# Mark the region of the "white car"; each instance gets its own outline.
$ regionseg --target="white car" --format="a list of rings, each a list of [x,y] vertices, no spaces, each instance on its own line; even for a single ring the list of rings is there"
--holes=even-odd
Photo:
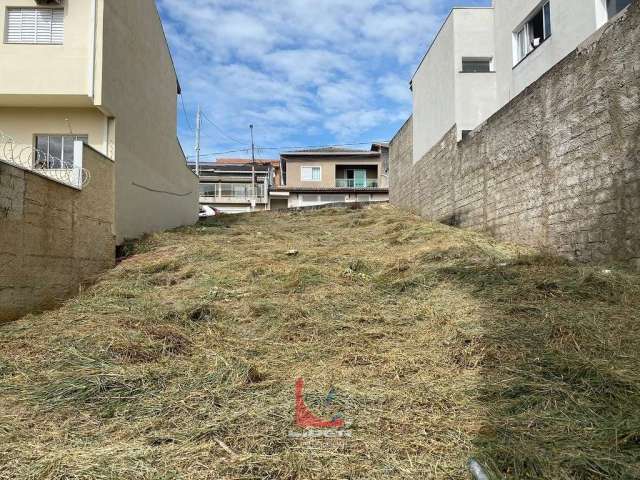
[[[220,211],[216,208],[204,205],[201,205],[199,211],[199,217],[202,218],[207,218],[219,215]]]

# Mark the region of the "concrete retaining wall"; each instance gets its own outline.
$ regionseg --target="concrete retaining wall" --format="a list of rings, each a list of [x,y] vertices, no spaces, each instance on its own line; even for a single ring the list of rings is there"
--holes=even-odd
[[[82,192],[32,172],[0,162],[0,322],[13,320],[29,312],[51,307],[78,291],[80,285],[93,280],[100,273],[114,266],[115,257],[114,214],[114,163],[89,147],[84,146],[83,166],[91,173],[91,180]]]
[[[462,141],[456,143],[455,126],[423,157],[414,164],[412,156],[412,121],[408,121],[391,143],[390,195],[393,204],[414,210],[427,218],[492,233],[500,239],[531,245],[583,261],[620,261],[640,264],[640,49],[640,2],[634,2],[626,14],[606,26]]]

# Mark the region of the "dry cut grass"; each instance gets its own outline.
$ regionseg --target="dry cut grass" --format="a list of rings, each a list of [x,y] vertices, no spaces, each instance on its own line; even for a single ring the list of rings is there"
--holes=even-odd
[[[150,237],[136,246],[136,253],[81,296],[56,310],[0,327],[0,479],[465,479],[467,459],[478,458],[497,479],[640,479],[640,276],[614,268],[577,266],[558,259],[538,256],[523,248],[498,243],[485,236],[428,223],[388,206],[365,209],[263,214],[221,218],[206,224]],[[350,437],[298,439],[288,437],[294,426],[294,381],[299,377],[306,379],[306,404],[326,419],[340,414],[349,424]]]

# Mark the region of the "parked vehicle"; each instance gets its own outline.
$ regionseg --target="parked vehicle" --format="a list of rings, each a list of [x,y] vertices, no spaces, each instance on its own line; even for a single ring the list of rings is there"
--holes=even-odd
[[[201,205],[199,211],[199,216],[202,220],[202,218],[207,218],[215,216],[220,215],[221,212],[217,209],[213,207]]]

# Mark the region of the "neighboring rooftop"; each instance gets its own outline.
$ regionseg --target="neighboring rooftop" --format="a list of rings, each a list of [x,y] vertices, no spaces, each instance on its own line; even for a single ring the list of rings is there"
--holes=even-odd
[[[214,165],[237,165],[250,164],[252,163],[251,159],[237,158],[218,158]],[[275,166],[280,166],[280,160],[276,159],[256,159],[255,162],[257,164],[271,164]]]
[[[335,146],[311,149],[307,149],[287,152],[283,152],[281,156],[298,156],[321,155],[354,155],[358,156],[363,155],[369,156],[372,155],[378,155],[380,152],[375,150],[375,145],[379,145],[375,143],[370,150],[354,149],[350,149],[342,147],[333,147]]]
[[[211,170],[219,172],[251,172],[252,168],[252,163],[238,164],[221,164],[214,162],[204,163],[200,163],[200,170]],[[256,172],[265,172],[269,169],[267,164],[261,164],[256,162],[255,167]],[[190,163],[189,166],[191,168],[195,168],[195,164]]]

